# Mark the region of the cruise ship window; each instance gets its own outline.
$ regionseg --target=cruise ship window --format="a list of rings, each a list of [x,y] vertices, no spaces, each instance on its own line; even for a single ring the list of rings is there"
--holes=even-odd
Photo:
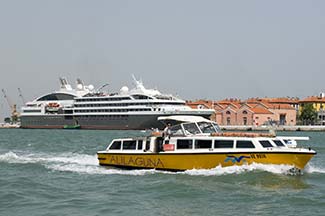
[[[145,99],[149,99],[149,97],[145,95],[132,95],[133,98],[136,99],[142,100]]]
[[[177,140],[177,149],[192,149],[193,143],[193,141],[191,140],[187,140],[179,139],[181,140]]]
[[[254,144],[250,141],[242,140],[238,140],[236,145],[238,149],[239,148],[255,148]]]
[[[271,143],[269,142],[271,141],[266,140],[262,140],[260,141],[259,141],[261,145],[265,148],[273,147]]]
[[[123,149],[130,150],[135,150],[136,148],[136,141],[135,140],[132,140],[128,141],[123,141]]]
[[[115,141],[110,147],[109,149],[112,150],[120,150],[121,148],[121,141]]]
[[[195,140],[195,148],[197,149],[199,149],[206,148],[204,149],[208,148],[208,149],[212,147],[212,140]]]
[[[234,144],[233,140],[215,140],[214,144],[214,148],[233,148],[233,142]]]
[[[38,101],[45,101],[60,100],[73,100],[75,96],[69,94],[61,93],[53,93],[55,94],[50,94],[42,97],[37,100]]]

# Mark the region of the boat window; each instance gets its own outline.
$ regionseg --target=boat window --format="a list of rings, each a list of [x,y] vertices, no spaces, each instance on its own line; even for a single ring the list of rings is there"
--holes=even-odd
[[[191,134],[196,134],[200,133],[199,129],[195,123],[186,123],[188,124],[183,124],[184,130],[185,128],[185,133],[186,135]]]
[[[62,93],[52,93],[54,94],[49,94],[42,97],[36,100],[39,101],[48,101],[65,100],[73,100],[75,96],[73,95]]]
[[[150,142],[149,138],[146,142],[145,150],[147,151],[150,150]]]
[[[273,140],[273,141],[278,147],[282,147],[285,146],[282,142],[281,140]]]
[[[179,139],[181,140],[177,140],[177,149],[192,149],[192,147],[193,141],[191,140],[187,140]]]
[[[164,95],[156,95],[154,96],[156,99],[167,100],[172,100],[174,99],[170,96]]]
[[[233,140],[215,140],[214,144],[214,148],[233,148]]]
[[[208,149],[212,147],[212,140],[195,140],[195,148],[197,149],[204,148],[208,148]]]
[[[199,122],[198,125],[202,132],[203,133],[212,133],[217,132],[213,125],[211,123],[203,122]]]
[[[184,135],[182,129],[181,125],[174,125],[176,126],[172,126],[171,129],[171,134],[174,135]]]
[[[213,123],[212,124],[214,127],[216,131],[217,132],[221,131],[220,127],[217,125],[219,124]]]
[[[112,145],[111,145],[109,149],[112,150],[120,150],[121,148],[121,141],[114,141]]]
[[[273,147],[271,143],[269,142],[271,141],[266,140],[262,140],[260,141],[259,141],[261,145],[265,148]]]
[[[132,149],[136,149],[136,141],[135,140],[131,140],[129,141],[123,141],[123,149],[130,149],[128,150]]]
[[[142,150],[143,142],[143,140],[138,140],[138,145],[137,149],[140,150]]]
[[[142,100],[145,99],[153,99],[145,95],[132,95],[133,98],[136,99]]]
[[[254,144],[250,141],[242,140],[238,141],[237,142],[237,148],[255,148]]]

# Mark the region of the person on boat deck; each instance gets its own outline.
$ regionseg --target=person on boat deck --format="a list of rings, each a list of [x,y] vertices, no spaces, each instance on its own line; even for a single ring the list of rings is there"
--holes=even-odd
[[[163,136],[166,137],[170,138],[171,132],[171,125],[172,124],[168,123],[163,132]]]

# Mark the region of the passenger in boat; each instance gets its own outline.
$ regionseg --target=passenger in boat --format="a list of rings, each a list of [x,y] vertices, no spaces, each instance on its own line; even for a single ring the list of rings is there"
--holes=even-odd
[[[164,137],[169,139],[171,134],[171,125],[172,124],[168,123],[163,132],[163,135]]]

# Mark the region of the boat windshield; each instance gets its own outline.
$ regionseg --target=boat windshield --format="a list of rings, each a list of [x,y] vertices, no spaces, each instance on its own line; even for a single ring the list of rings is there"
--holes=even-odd
[[[184,129],[185,135],[196,134],[200,134],[201,132],[196,123],[186,123],[182,124]]]
[[[198,123],[193,122],[191,123],[184,123],[172,126],[171,129],[171,134],[174,135],[179,135],[184,136],[188,135],[203,134],[201,133],[207,134],[219,132],[220,130],[217,124],[216,123],[204,122],[196,122]]]
[[[180,136],[184,135],[183,129],[182,129],[181,125],[174,125],[176,126],[172,126],[171,129],[171,134],[174,135],[180,135]]]
[[[198,122],[198,125],[200,129],[202,132],[203,133],[214,133],[219,131],[219,128],[217,124],[210,123],[206,122]]]

